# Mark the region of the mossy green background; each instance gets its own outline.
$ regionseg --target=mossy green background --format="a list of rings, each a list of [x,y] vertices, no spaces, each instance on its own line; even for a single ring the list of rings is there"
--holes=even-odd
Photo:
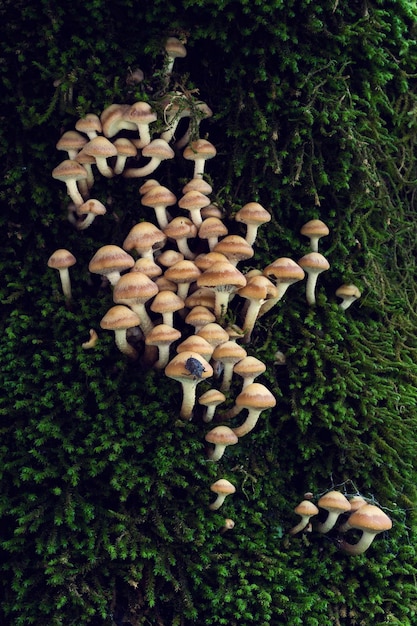
[[[143,2],[94,0],[68,3],[3,1],[0,7],[1,39],[1,248],[0,551],[0,622],[9,625],[189,625],[194,624],[339,626],[415,625],[417,604],[415,531],[416,435],[416,219],[416,12],[414,1],[319,1],[184,0]],[[303,283],[292,286],[283,302],[260,321],[248,351],[268,364],[262,380],[275,394],[278,405],[216,465],[205,460],[204,425],[199,419],[180,427],[175,411],[180,401],[180,387],[159,373],[127,362],[104,330],[95,351],[81,349],[91,327],[96,327],[113,298],[88,273],[88,261],[100,245],[121,242],[137,219],[153,217],[140,208],[137,182],[120,179],[97,183],[97,195],[112,208],[86,232],[76,232],[67,220],[65,188],[50,176],[60,159],[55,142],[83,113],[99,113],[110,103],[153,99],[163,61],[162,44],[168,35],[186,37],[188,56],[176,64],[178,83],[187,90],[196,89],[215,114],[201,126],[219,152],[208,167],[216,200],[230,216],[247,201],[257,200],[273,213],[272,223],[261,230],[251,267],[263,268],[280,255],[298,259],[309,250],[298,230],[306,220],[320,216],[332,231],[320,246],[332,266],[320,279],[316,308],[306,306]],[[331,488],[372,498],[390,514],[394,527],[361,557],[349,557],[338,549],[336,536],[309,535],[289,540],[287,532],[296,521],[292,510],[307,490],[318,496]],[[45,263],[56,247],[72,249],[78,261],[72,272],[75,304],[66,310],[55,273]],[[222,475],[236,483],[237,491],[218,512],[209,512],[209,484]],[[158,179],[177,194],[191,172],[188,164],[179,157],[158,172]],[[343,314],[333,291],[343,282],[355,282],[364,294],[360,301]],[[135,89],[126,84],[126,75],[138,65],[145,73],[145,82]],[[225,516],[235,519],[235,530],[219,534]],[[277,350],[286,354],[286,365],[274,364]]]

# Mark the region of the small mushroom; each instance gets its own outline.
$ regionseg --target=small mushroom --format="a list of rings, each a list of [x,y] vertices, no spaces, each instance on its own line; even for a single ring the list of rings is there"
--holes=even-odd
[[[192,417],[196,396],[196,387],[201,381],[213,375],[213,370],[211,366],[205,359],[195,352],[188,351],[177,354],[165,367],[165,375],[181,383],[183,392],[183,397],[180,412],[180,417],[185,420],[190,420]],[[199,363],[198,372],[195,368],[193,374],[187,367],[189,363],[188,359],[193,359]]]
[[[312,306],[316,304],[315,290],[317,281],[319,275],[330,268],[330,264],[324,256],[317,252],[310,252],[302,257],[298,262],[299,266],[307,273],[306,296],[308,304]]]
[[[297,525],[292,528],[289,532],[292,536],[304,530],[308,525],[311,517],[316,516],[319,512],[318,507],[308,500],[304,500],[294,508],[294,512],[302,517]]]
[[[313,219],[304,224],[300,230],[300,233],[310,239],[310,246],[312,252],[318,252],[318,243],[320,238],[329,234],[329,229],[326,224],[322,221],[318,219]]]
[[[241,426],[232,429],[236,436],[241,437],[249,433],[255,426],[261,413],[265,410],[276,406],[276,400],[272,393],[263,385],[259,383],[251,383],[237,396],[235,402],[236,406],[248,410],[247,417]]]
[[[323,533],[329,532],[335,525],[339,516],[344,513],[350,510],[350,504],[347,498],[339,491],[332,490],[323,495],[318,501],[318,507],[324,509],[329,513],[323,522],[318,523],[317,528],[318,532]]]
[[[77,186],[77,181],[87,181],[87,171],[81,164],[76,161],[67,159],[62,162],[52,170],[52,177],[57,180],[64,182],[67,188],[67,192],[76,206],[80,206],[84,203],[84,199],[81,194]]]
[[[246,224],[246,240],[251,247],[255,242],[258,230],[261,225],[267,223],[271,220],[271,214],[260,204],[256,202],[251,202],[244,205],[235,215],[235,221]]]
[[[361,297],[361,293],[359,289],[353,284],[343,284],[336,290],[335,295],[343,299],[339,306],[341,309],[345,310],[351,306],[355,301]]]
[[[221,507],[225,500],[227,496],[232,494],[236,492],[235,486],[229,481],[225,479],[219,479],[209,487],[212,491],[217,495],[216,500],[209,505],[209,510],[217,510]]]
[[[224,394],[216,389],[210,389],[199,397],[198,403],[206,408],[203,418],[203,422],[207,423],[211,422],[214,416],[217,406],[222,403],[225,402],[226,398]]]
[[[205,166],[205,162],[215,156],[217,152],[215,146],[208,141],[200,138],[190,143],[183,151],[183,157],[194,162],[194,167],[193,178],[203,178]]]
[[[356,544],[351,544],[344,538],[339,544],[341,549],[351,555],[356,555],[363,554],[369,547],[377,534],[392,529],[392,520],[380,508],[375,505],[369,504],[365,504],[350,516],[349,521],[350,527],[362,531],[362,536]]]
[[[89,266],[89,271],[106,277],[112,286],[114,286],[120,278],[121,272],[132,268],[135,263],[134,259],[120,247],[115,245],[109,244],[98,249],[90,261]]]
[[[65,249],[58,249],[50,256],[47,263],[48,267],[59,270],[62,291],[68,303],[71,300],[72,296],[71,284],[69,272],[69,267],[73,266],[76,262],[75,256],[69,251]]]
[[[122,305],[117,305],[110,308],[106,314],[102,319],[100,323],[101,328],[114,331],[115,335],[115,343],[120,351],[131,359],[136,359],[138,354],[134,347],[127,341],[127,329],[139,326],[140,320],[136,314],[129,307]]]
[[[221,459],[227,446],[238,444],[238,438],[231,428],[223,425],[215,427],[206,434],[205,439],[208,442],[214,444],[214,448],[209,453],[209,459],[216,462]]]

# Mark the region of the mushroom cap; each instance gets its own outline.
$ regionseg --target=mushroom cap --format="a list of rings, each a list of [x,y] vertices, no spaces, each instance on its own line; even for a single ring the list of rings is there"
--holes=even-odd
[[[207,269],[212,265],[217,262],[229,262],[226,256],[219,252],[215,252],[211,251],[210,252],[198,254],[195,258],[194,261],[197,266],[201,271],[205,271]]]
[[[225,445],[234,445],[238,443],[238,438],[235,434],[232,429],[224,425],[220,425],[215,427],[206,433],[205,440],[210,443],[214,444]]]
[[[298,262],[299,266],[303,269],[308,273],[320,273],[329,269],[330,265],[326,258],[321,254],[317,252],[310,252],[302,257]]]
[[[264,275],[255,275],[247,279],[247,284],[237,292],[239,296],[249,299],[256,300],[264,300],[268,298],[277,297],[278,291],[274,284]]]
[[[156,158],[161,160],[165,160],[173,158],[175,154],[173,150],[166,141],[160,138],[158,138],[153,140],[142,149],[142,155],[146,157]]]
[[[281,257],[277,259],[263,270],[264,275],[269,278],[275,279],[277,283],[287,283],[291,284],[303,279],[305,275],[304,270],[294,261],[290,258],[285,257]]]
[[[77,213],[81,215],[91,213],[95,215],[103,215],[107,213],[106,208],[99,200],[95,199],[88,199],[81,205],[77,209]]]
[[[162,290],[157,293],[150,306],[152,312],[161,314],[170,312],[174,312],[180,310],[184,308],[184,301],[175,293],[171,291],[167,290]]]
[[[217,494],[228,495],[232,494],[236,492],[236,488],[231,482],[226,479],[219,479],[210,486],[210,490]]]
[[[214,360],[219,361],[223,363],[228,363],[235,364],[248,355],[245,349],[234,341],[230,340],[226,340],[214,348],[213,355],[212,355]]]
[[[254,376],[258,376],[266,371],[266,365],[261,361],[255,357],[248,355],[238,362],[234,367],[233,372],[243,378],[246,378]]]
[[[185,352],[178,353],[167,365],[164,370],[167,377],[180,381],[184,380],[188,381],[192,380],[192,374],[186,367],[187,360],[191,358],[199,362],[202,367],[199,379],[205,379],[213,375],[213,369],[204,357],[195,352],[189,351],[183,351]]]
[[[63,182],[67,182],[69,180],[81,180],[87,178],[87,171],[81,164],[74,160],[66,159],[53,169],[52,173],[52,177]]]
[[[211,389],[199,396],[198,402],[200,405],[208,407],[209,406],[216,406],[226,401],[226,397],[223,393],[216,389]]]
[[[200,138],[194,141],[193,141],[185,148],[183,152],[183,156],[185,159],[194,161],[200,159],[205,159],[205,160],[213,158],[217,153],[215,146],[210,142],[204,139]]]
[[[349,516],[349,525],[365,532],[370,532],[377,533],[389,530],[392,528],[392,520],[380,508],[375,505],[369,504],[365,504]]]
[[[211,358],[214,348],[209,342],[202,337],[198,335],[191,335],[188,337],[178,345],[176,350],[178,354],[179,353],[186,351],[196,352],[205,358],[209,360]]]
[[[185,318],[185,322],[190,325],[198,327],[203,326],[209,323],[215,322],[215,317],[213,313],[206,307],[201,305],[197,305],[191,309]]]
[[[181,332],[177,330],[166,324],[161,324],[154,326],[149,332],[146,336],[145,341],[146,345],[150,345],[159,346],[169,345],[181,337]]]
[[[329,229],[325,223],[319,219],[312,219],[303,225],[300,230],[301,234],[308,237],[321,237],[329,235]]]
[[[142,101],[138,101],[131,105],[127,111],[123,114],[123,120],[130,122],[132,122],[136,125],[141,124],[148,125],[157,120],[157,114],[153,110],[150,104]]]
[[[272,393],[263,385],[260,383],[251,383],[237,396],[235,401],[236,405],[243,408],[264,409],[271,408],[276,406],[276,400]]]
[[[332,490],[323,495],[318,501],[318,506],[328,511],[337,512],[341,513],[350,511],[350,504],[348,500],[342,493],[338,491]]]
[[[88,141],[88,139],[79,132],[71,130],[64,132],[56,144],[56,149],[66,151],[71,151],[75,150],[77,151],[81,150]]]
[[[167,268],[173,265],[179,261],[184,259],[184,255],[180,252],[176,250],[167,249],[162,252],[158,256],[156,260],[160,266],[161,265]]]
[[[185,210],[191,211],[196,209],[200,209],[204,207],[209,205],[211,201],[207,196],[196,190],[190,190],[183,195],[178,202],[179,207]]]
[[[102,131],[102,125],[99,116],[93,113],[89,113],[76,121],[75,126],[76,130],[81,132],[88,133],[92,132],[101,133]]]
[[[215,305],[215,296],[214,291],[208,288],[203,287],[197,289],[187,296],[185,300],[185,306],[191,309],[198,305],[207,307],[209,309],[213,310]]]
[[[243,237],[236,235],[227,235],[214,246],[213,251],[222,253],[231,261],[237,262],[251,258],[254,256],[254,250]]]
[[[242,207],[235,215],[235,220],[246,224],[257,225],[261,225],[270,221],[271,221],[271,214],[260,204],[256,202],[249,202]]]
[[[168,37],[165,43],[165,50],[168,56],[172,58],[183,58],[187,56],[187,51],[185,47],[179,39],[175,37]]]
[[[150,189],[142,196],[141,203],[145,206],[154,208],[156,206],[173,206],[177,201],[176,196],[167,188],[161,185],[152,185]]]
[[[92,139],[84,146],[83,151],[87,154],[96,158],[108,158],[117,155],[117,149],[114,145],[110,140],[103,136],[97,136]]]
[[[215,347],[229,340],[229,336],[225,329],[223,329],[218,323],[215,322],[206,324],[203,328],[199,330],[196,334],[202,337],[208,341],[211,345]]]
[[[141,303],[143,304],[156,295],[159,291],[158,287],[146,274],[132,271],[121,276],[114,288],[113,293],[113,299],[115,303],[130,305],[130,303]]]
[[[163,229],[166,236],[173,239],[189,238],[197,236],[197,228],[193,222],[189,218],[181,216],[177,216]]]
[[[342,298],[357,298],[357,299],[361,297],[361,293],[359,289],[353,284],[343,284],[336,290],[335,295]]]
[[[200,239],[208,239],[214,237],[222,237],[228,234],[228,230],[223,221],[216,217],[208,217],[202,221],[198,231],[198,235]]]
[[[177,284],[182,283],[190,283],[195,281],[201,273],[201,272],[198,268],[193,261],[184,259],[179,261],[167,268],[164,274],[167,279]]]
[[[100,116],[100,120],[102,125],[102,131],[105,136],[109,138],[114,136],[122,129],[137,130],[137,126],[133,123],[122,120],[124,116],[130,108],[130,104],[116,104],[114,103],[103,110]]]
[[[309,500],[303,500],[294,508],[294,512],[302,516],[311,516],[316,515],[320,512],[318,508],[314,503]]]
[[[131,256],[121,248],[115,245],[105,245],[98,249],[90,261],[89,266],[89,272],[105,275],[117,271],[121,272],[122,271],[127,270],[133,267],[135,262]]]
[[[162,268],[158,265],[155,262],[152,258],[148,257],[141,257],[136,260],[134,265],[130,271],[133,273],[136,272],[140,272],[153,279],[157,277],[162,275]]]
[[[198,191],[206,196],[212,193],[212,187],[208,182],[203,179],[199,178],[192,178],[182,189],[182,191],[185,195],[189,191],[194,191],[192,190]]]
[[[137,149],[135,145],[127,138],[123,137],[118,137],[113,143],[117,150],[117,155],[127,157],[135,157],[137,154]]]
[[[48,267],[55,269],[64,269],[70,267],[76,263],[76,259],[74,255],[69,251],[65,249],[57,249],[49,258],[47,263]]]
[[[101,328],[108,330],[122,330],[134,327],[140,325],[140,320],[137,314],[135,313],[128,307],[123,305],[116,305],[111,307],[100,322]]]
[[[146,194],[152,187],[156,186],[160,186],[158,181],[155,179],[147,179],[139,188],[139,194],[142,196]]]
[[[356,511],[364,505],[368,503],[367,502],[362,496],[358,495],[357,495],[350,498],[349,499],[351,513],[355,512]]]
[[[207,287],[215,289],[227,286],[237,289],[246,285],[246,278],[238,269],[229,262],[215,262],[197,278],[197,285],[200,287]]]
[[[123,243],[123,248],[128,251],[132,250],[141,251],[149,250],[154,248],[154,246],[161,247],[166,243],[166,236],[163,231],[158,228],[151,222],[144,221],[136,224],[130,230]]]

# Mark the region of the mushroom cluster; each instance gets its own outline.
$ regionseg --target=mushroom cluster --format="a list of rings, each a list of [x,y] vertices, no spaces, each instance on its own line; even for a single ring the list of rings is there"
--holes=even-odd
[[[302,519],[288,532],[292,535],[312,530],[311,518],[324,513],[324,519],[316,523],[314,528],[318,533],[326,534],[333,530],[336,534],[335,542],[341,550],[350,555],[356,555],[363,554],[370,546],[377,534],[390,530],[392,526],[392,520],[383,510],[373,503],[369,502],[359,494],[348,497],[336,490],[331,490],[320,497],[317,502],[317,506],[311,501],[311,494],[306,494],[306,498],[295,507],[294,511]],[[350,532],[360,534],[355,543],[351,543],[345,536]]]
[[[171,36],[165,43],[165,63],[161,75],[166,94],[157,102],[138,101],[132,104],[111,104],[99,115],[89,113],[77,121],[74,130],[66,131],[55,146],[67,156],[52,172],[52,178],[65,183],[69,200],[69,221],[80,231],[89,228],[97,217],[106,215],[107,208],[92,195],[96,177],[112,178],[116,176],[140,180],[138,191],[146,214],[151,210],[156,221],[137,221],[119,244],[112,242],[97,249],[89,262],[89,272],[100,275],[111,290],[114,304],[99,321],[101,329],[114,331],[116,347],[131,360],[139,359],[144,366],[154,368],[181,385],[182,397],[178,413],[184,422],[198,416],[203,424],[211,424],[204,440],[209,444],[208,461],[219,462],[229,445],[234,445],[256,427],[261,413],[276,406],[276,401],[270,390],[256,379],[265,372],[266,365],[246,350],[253,337],[257,321],[282,299],[290,286],[307,276],[307,302],[315,305],[315,291],[318,275],[329,268],[329,263],[318,251],[318,240],[330,231],[319,219],[306,224],[300,232],[310,238],[312,251],[296,262],[286,257],[277,258],[263,269],[246,269],[245,265],[253,258],[259,230],[272,219],[271,213],[257,202],[250,201],[240,208],[231,219],[225,220],[222,210],[210,198],[213,190],[207,179],[208,162],[216,156],[216,148],[208,139],[199,137],[199,123],[213,114],[209,107],[189,94],[169,90],[175,59],[186,57],[186,48],[177,38]],[[189,163],[189,180],[175,193],[152,177],[163,162],[171,160],[179,154]],[[67,302],[72,298],[68,269],[76,260],[69,251],[60,248],[50,257],[48,265],[59,270],[63,292]],[[236,488],[223,477],[210,487],[218,496],[209,508],[216,511]],[[344,299],[341,308],[345,310],[360,293],[351,288],[336,292]],[[91,329],[90,340],[82,344],[85,349],[94,348],[98,339],[96,331]],[[185,132],[177,139],[178,126],[185,117],[189,120]],[[306,518],[301,508],[302,521],[291,534],[296,534]],[[204,391],[197,397],[198,383],[203,383]],[[223,403],[227,409],[220,415],[216,412]],[[327,532],[328,519],[321,532]]]

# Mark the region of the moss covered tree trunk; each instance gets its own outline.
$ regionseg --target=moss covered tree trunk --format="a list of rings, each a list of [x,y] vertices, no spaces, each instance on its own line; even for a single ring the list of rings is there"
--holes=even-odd
[[[36,3],[4,0],[0,7],[2,102],[0,131],[2,227],[0,294],[2,302],[0,429],[0,622],[13,626],[40,624],[140,626],[146,624],[185,626],[195,624],[323,626],[415,623],[417,562],[415,545],[416,467],[416,219],[416,9],[413,1],[348,2],[192,0],[135,3],[128,0],[72,2],[65,7],[43,0]],[[254,429],[227,450],[218,462],[209,461],[205,435],[214,425],[241,425],[246,410],[227,422],[219,406],[212,424],[204,420],[204,408],[198,404],[190,421],[181,420],[182,385],[150,365],[149,355],[137,333],[130,339],[140,358],[125,356],[99,321],[114,304],[110,285],[88,269],[91,258],[104,245],[122,246],[131,228],[140,221],[156,222],[154,211],[140,202],[139,187],[146,179],[95,176],[94,194],[108,210],[87,228],[78,230],[64,183],[52,178],[52,170],[67,156],[56,149],[58,139],[88,113],[99,115],[112,104],[150,103],[159,117],[152,130],[159,138],[173,105],[172,92],[194,109],[204,101],[214,114],[191,126],[191,138],[201,137],[214,144],[217,154],[205,164],[205,178],[214,189],[210,195],[230,233],[245,237],[245,227],[233,217],[248,202],[259,202],[273,218],[259,229],[252,258],[238,263],[239,271],[263,270],[279,257],[298,261],[310,251],[309,239],[299,232],[305,222],[320,218],[330,230],[318,245],[331,267],[318,277],[314,306],[306,301],[306,280],[295,282],[276,305],[258,319],[245,350],[267,366],[257,381],[273,393],[277,405],[263,412]],[[340,531],[288,533],[299,519],[292,509],[307,495],[315,502],[330,489],[363,497],[389,514],[393,529],[378,536],[364,555],[351,556],[342,550]],[[183,120],[171,142],[175,155],[150,174],[179,198],[194,169],[175,142],[187,125]],[[78,262],[71,268],[72,302],[63,296],[58,272],[46,265],[51,254],[60,247],[72,251]],[[163,47],[169,36],[184,42],[188,55],[177,59],[169,76]],[[218,510],[208,509],[215,497],[209,486],[224,477],[237,487]],[[345,311],[334,291],[343,284],[356,284],[362,297]],[[243,323],[244,299],[235,295],[222,325]],[[232,408],[241,388],[241,377],[234,376],[223,407]],[[173,316],[184,340],[193,331],[178,312]],[[206,379],[198,384],[197,397],[222,379]],[[90,328],[99,335],[86,349]],[[355,542],[361,533],[349,531],[348,539]],[[186,214],[175,205],[170,217]],[[193,252],[205,248],[195,237]],[[147,304],[153,323],[161,321]],[[199,379],[201,369],[184,372]]]

